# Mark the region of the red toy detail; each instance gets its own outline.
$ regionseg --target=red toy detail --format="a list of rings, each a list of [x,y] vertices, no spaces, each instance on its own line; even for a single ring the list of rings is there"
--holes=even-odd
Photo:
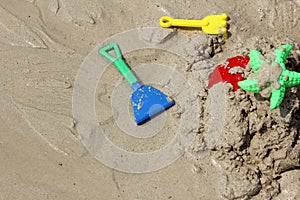
[[[235,56],[237,57],[228,58],[224,64],[219,64],[216,68],[212,73],[209,78],[209,83],[208,88],[210,88],[215,84],[219,83],[220,82],[224,82],[229,83],[233,85],[233,91],[235,91],[240,88],[239,87],[237,83],[245,79],[243,76],[243,72],[230,73],[229,70],[233,68],[238,67],[245,69],[250,59],[249,56],[244,57],[242,56]]]

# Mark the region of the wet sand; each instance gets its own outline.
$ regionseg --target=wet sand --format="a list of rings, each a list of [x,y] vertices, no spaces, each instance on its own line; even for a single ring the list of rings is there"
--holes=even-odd
[[[253,133],[262,131],[255,124],[268,110],[267,101],[255,104],[256,113],[249,107],[249,102],[255,102],[254,97],[242,92],[234,94],[225,88],[227,106],[226,113],[228,118],[226,128],[208,156],[201,157],[200,153],[203,143],[209,136],[207,132],[210,115],[210,109],[199,110],[200,116],[199,131],[191,148],[182,157],[166,168],[146,174],[132,174],[117,171],[107,167],[95,159],[81,144],[72,112],[72,97],[75,78],[79,68],[87,55],[101,42],[117,33],[141,27],[159,27],[158,21],[161,16],[168,15],[174,17],[200,19],[209,14],[228,13],[231,37],[222,44],[215,38],[213,42],[223,48],[209,57],[205,57],[210,50],[209,37],[199,31],[177,30],[181,34],[195,38],[204,50],[202,63],[192,65],[191,70],[186,70],[186,63],[179,60],[166,59],[165,54],[158,55],[154,52],[137,51],[127,55],[127,61],[133,66],[146,62],[160,61],[172,66],[176,65],[180,72],[199,88],[197,92],[200,105],[205,108],[210,108],[212,100],[206,88],[205,79],[214,66],[225,61],[228,57],[245,54],[251,49],[259,47],[266,51],[272,51],[270,44],[278,45],[287,38],[294,41],[293,59],[298,57],[300,38],[299,32],[300,4],[299,0],[287,1],[240,1],[234,4],[229,4],[225,1],[174,1],[167,3],[163,1],[106,1],[38,0],[0,0],[0,36],[1,58],[0,89],[1,93],[0,140],[0,199],[249,199],[299,199],[299,130],[297,124],[299,117],[299,92],[297,88],[289,93],[296,105],[286,108],[291,113],[285,118],[280,118],[278,110],[271,113],[266,118],[263,134]],[[105,111],[98,115],[99,123],[106,124],[106,131],[113,130],[109,102],[110,90],[108,86],[118,83],[121,77],[116,70],[108,70],[100,82],[97,106]],[[114,138],[113,131],[109,137],[126,149],[131,149],[132,145],[136,145],[136,151],[145,151],[169,141],[173,133],[167,128],[162,130],[159,139],[140,143],[120,135]],[[250,133],[252,140],[248,146],[243,146],[250,125],[256,131]],[[179,119],[175,117],[177,110],[173,109],[169,118],[169,127]],[[208,66],[203,77],[199,78],[199,73],[204,65]],[[245,117],[240,117],[243,112],[252,113]],[[103,90],[101,84],[106,84],[107,90]],[[300,66],[296,61],[295,70]],[[270,125],[277,121],[275,128]],[[270,150],[263,151],[268,145]]]

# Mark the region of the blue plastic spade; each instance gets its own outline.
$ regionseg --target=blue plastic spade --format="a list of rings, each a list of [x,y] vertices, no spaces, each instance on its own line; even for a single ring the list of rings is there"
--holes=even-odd
[[[123,59],[118,44],[114,43],[99,50],[99,54],[100,54],[107,59],[116,66],[116,67],[125,78],[131,86],[134,91],[131,97],[131,103],[135,119],[137,125],[140,125],[146,122],[155,116],[169,108],[175,104],[175,102],[167,97],[164,93],[155,88],[151,86],[141,84],[136,77],[131,71]],[[115,57],[107,52],[115,50],[116,57]]]

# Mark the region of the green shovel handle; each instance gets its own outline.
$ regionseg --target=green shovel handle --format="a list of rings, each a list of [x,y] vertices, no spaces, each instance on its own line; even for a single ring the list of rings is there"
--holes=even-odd
[[[99,54],[100,54],[105,58],[115,65],[116,67],[119,71],[124,77],[128,82],[131,85],[137,82],[138,82],[138,80],[134,74],[132,73],[130,69],[127,65],[122,58],[122,55],[120,50],[118,44],[114,43],[111,44],[106,46],[99,50]],[[116,54],[116,58],[112,55],[107,52],[114,50],[115,54]]]

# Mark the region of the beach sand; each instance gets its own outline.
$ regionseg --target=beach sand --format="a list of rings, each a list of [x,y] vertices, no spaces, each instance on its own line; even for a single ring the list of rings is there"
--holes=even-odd
[[[300,71],[300,36],[299,32],[300,0],[281,1],[269,0],[240,1],[229,3],[225,1],[163,1],[113,0],[109,1],[49,0],[0,0],[0,45],[1,49],[0,72],[1,109],[0,122],[0,199],[142,199],[289,199],[300,199],[300,146],[299,142],[300,98],[299,86],[287,91],[286,97],[280,109],[269,110],[268,101],[244,91],[232,92],[228,84],[219,84],[212,90],[207,89],[208,78],[215,66],[236,55],[247,55],[251,49],[258,49],[264,52],[271,52],[282,44],[292,43],[294,47],[288,60],[291,70]],[[95,158],[82,143],[72,111],[72,97],[76,75],[85,58],[104,40],[124,31],[146,27],[159,27],[159,18],[166,15],[176,18],[201,19],[206,15],[226,13],[230,18],[230,37],[226,40],[216,36],[208,36],[199,30],[173,29],[176,33],[197,41],[198,46],[186,54],[194,55],[192,62],[188,63],[180,58],[162,52],[138,50],[125,55],[127,63],[133,68],[141,64],[156,63],[172,66],[191,82],[199,105],[199,122],[192,127],[197,131],[191,147],[179,159],[162,169],[140,174],[123,172],[107,167]],[[156,137],[138,140],[122,133],[115,124],[110,103],[114,85],[120,85],[129,88],[118,72],[111,65],[99,81],[95,98],[96,102],[95,106],[99,123],[110,139],[123,149],[135,152],[146,152],[159,148],[170,141],[174,135],[181,118],[189,111],[177,105],[169,110],[165,125]],[[217,118],[218,112],[225,122],[216,123],[216,130],[210,131],[212,116]],[[226,107],[213,111],[219,100],[224,102]],[[172,38],[176,40],[176,34]]]

